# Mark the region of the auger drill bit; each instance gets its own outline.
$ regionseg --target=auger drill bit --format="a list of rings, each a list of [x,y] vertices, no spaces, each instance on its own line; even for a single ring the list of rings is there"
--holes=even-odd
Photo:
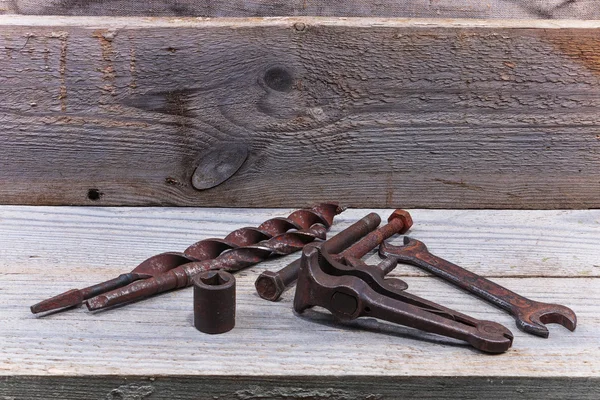
[[[35,314],[48,311],[67,308],[81,305],[85,300],[101,294],[127,285],[133,282],[141,279],[145,279],[162,274],[171,269],[183,264],[193,261],[193,260],[181,253],[169,252],[171,253],[163,253],[149,258],[140,264],[129,273],[121,274],[116,278],[82,289],[73,289],[43,301],[31,306],[31,312]]]
[[[215,238],[202,240],[188,247],[183,253],[175,252],[164,253],[151,257],[140,264],[131,272],[105,282],[82,289],[74,289],[31,306],[32,314],[80,305],[86,301],[89,310],[96,310],[145,298],[166,291],[191,285],[192,279],[198,273],[212,269],[223,269],[234,272],[274,256],[281,256],[300,250],[304,245],[317,239],[324,240],[335,216],[345,210],[336,203],[321,203],[309,209],[296,210],[286,218],[280,217],[269,219],[257,227],[246,227],[235,230],[222,239]]]

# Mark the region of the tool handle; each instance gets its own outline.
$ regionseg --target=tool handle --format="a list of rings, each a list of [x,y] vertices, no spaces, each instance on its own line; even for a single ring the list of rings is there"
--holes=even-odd
[[[532,301],[498,284],[470,271],[430,253],[426,251],[415,254],[411,263],[462,288],[491,303],[514,314],[517,312],[519,307],[526,307],[532,304]]]
[[[331,252],[336,253],[341,252],[345,255],[349,250],[354,252],[348,254],[359,254],[354,256],[359,258],[374,248],[376,244],[371,247],[367,250],[363,252],[365,242],[377,227],[381,221],[379,215],[375,213],[371,213],[366,216],[341,232],[324,242]],[[279,277],[286,288],[292,285],[297,281],[301,263],[301,257],[280,270],[276,273]],[[362,243],[359,250],[355,246]],[[356,244],[354,242],[363,237]],[[280,296],[276,296],[275,300]]]
[[[395,219],[390,222],[377,229],[374,230],[352,245],[344,250],[340,254],[341,257],[351,257],[359,259],[375,248],[385,240],[397,233],[404,227],[402,221],[398,219]]]
[[[331,238],[325,241],[322,245],[322,250],[332,254],[340,253],[377,228],[381,221],[381,219],[379,215],[375,213],[370,213]]]
[[[380,319],[402,325],[468,342],[472,346],[482,351],[493,353],[499,353],[507,351],[512,346],[512,335],[508,329],[501,325],[491,321],[473,320],[472,324],[449,319],[408,303],[394,299],[370,291],[363,294],[358,302],[359,316],[366,316]],[[348,303],[349,299],[345,299]]]

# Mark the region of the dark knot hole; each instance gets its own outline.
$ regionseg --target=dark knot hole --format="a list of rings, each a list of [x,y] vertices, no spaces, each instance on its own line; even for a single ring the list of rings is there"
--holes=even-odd
[[[272,67],[265,72],[264,79],[265,84],[270,88],[276,91],[283,92],[288,92],[292,89],[293,83],[293,77],[289,71],[282,67]]]

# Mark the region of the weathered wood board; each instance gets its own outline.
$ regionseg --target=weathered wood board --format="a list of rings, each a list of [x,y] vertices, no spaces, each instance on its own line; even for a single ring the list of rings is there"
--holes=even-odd
[[[3,16],[0,40],[0,95],[3,99],[0,156],[0,203],[40,205],[89,204],[103,205],[302,206],[316,201],[336,199],[353,206],[451,208],[600,208],[600,112],[599,21],[520,21],[287,18],[263,19],[179,19],[44,17]],[[222,184],[207,190],[196,190],[191,183],[195,169],[218,171],[219,150],[235,144],[247,149],[247,158],[221,161],[241,164],[241,168]]]
[[[340,2],[297,0],[201,0],[149,0],[142,2],[135,2],[127,0],[5,0],[0,2],[0,12],[39,15],[162,16],[240,17],[305,16],[363,17],[459,18],[548,19],[556,18],[571,19],[598,19],[600,15],[600,6],[596,0],[488,0],[484,1],[462,0],[414,0],[408,1],[386,0],[369,1],[359,0],[347,0]]]
[[[600,396],[600,296],[599,263],[600,211],[489,211],[411,210],[415,223],[410,236],[424,240],[434,252],[534,299],[567,304],[578,314],[579,324],[575,333],[551,324],[548,340],[519,332],[511,316],[408,266],[399,266],[393,274],[407,280],[410,291],[479,318],[491,319],[507,326],[516,334],[513,348],[499,357],[481,354],[457,342],[370,320],[343,326],[336,325],[326,313],[314,312],[300,318],[291,311],[292,292],[287,292],[279,303],[267,303],[254,293],[253,282],[262,270],[279,268],[294,257],[269,261],[237,274],[238,304],[236,329],[224,335],[201,335],[192,326],[192,291],[186,289],[93,315],[81,308],[40,318],[30,314],[28,307],[43,298],[74,287],[82,287],[123,273],[145,258],[162,251],[183,249],[194,241],[208,237],[220,237],[241,226],[255,226],[269,217],[286,215],[290,210],[263,210],[15,207],[0,207],[0,396],[20,398],[196,399],[228,398],[241,399],[264,398],[382,399],[407,398],[443,399],[567,398],[596,399]],[[331,232],[338,232],[369,210],[349,210],[339,216]],[[392,210],[379,210],[383,218]]]

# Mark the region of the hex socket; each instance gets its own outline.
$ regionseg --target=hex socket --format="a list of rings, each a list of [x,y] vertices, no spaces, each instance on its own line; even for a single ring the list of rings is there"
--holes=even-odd
[[[193,278],[194,292],[194,325],[199,331],[210,334],[218,334],[227,332],[234,328],[236,308],[235,280],[234,276],[225,271],[219,270],[204,271]]]

